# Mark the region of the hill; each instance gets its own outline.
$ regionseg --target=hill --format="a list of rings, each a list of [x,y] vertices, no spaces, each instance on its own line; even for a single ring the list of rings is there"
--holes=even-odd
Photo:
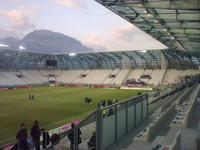
[[[51,31],[47,30],[36,30],[28,34],[21,40],[17,39],[13,37],[3,38],[5,39],[0,39],[0,43],[5,44],[10,46],[10,48],[8,49],[16,50],[20,49],[18,47],[22,45],[22,46],[26,48],[26,51],[29,51],[41,53],[59,53],[78,52],[88,52],[93,50],[85,46],[79,41],[76,39],[69,36],[65,35],[61,33]]]

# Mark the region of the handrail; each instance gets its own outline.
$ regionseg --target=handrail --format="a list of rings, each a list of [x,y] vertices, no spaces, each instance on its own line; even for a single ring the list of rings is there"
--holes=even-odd
[[[141,97],[148,96],[148,94],[147,93],[143,93],[145,94],[134,96],[132,97],[124,100],[120,102],[118,102],[114,104],[108,106],[102,107],[101,106],[100,110],[103,110],[111,108],[116,106],[121,105],[128,102],[128,101],[132,101],[130,100]],[[136,99],[135,103],[137,101]]]

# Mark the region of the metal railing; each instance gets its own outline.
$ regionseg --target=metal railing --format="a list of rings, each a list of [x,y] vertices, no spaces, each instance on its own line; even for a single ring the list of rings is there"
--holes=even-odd
[[[110,106],[99,108],[97,111],[97,150],[108,149],[116,144],[132,130],[136,128],[142,122],[147,119],[148,115],[148,94],[138,96],[134,97],[127,100]]]

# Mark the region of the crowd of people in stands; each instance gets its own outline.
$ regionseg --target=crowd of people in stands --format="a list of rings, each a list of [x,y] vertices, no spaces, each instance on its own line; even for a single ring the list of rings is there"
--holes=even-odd
[[[125,82],[125,84],[128,88],[129,87],[136,87],[147,86],[147,83],[139,79],[137,80],[133,78],[129,79]]]
[[[139,77],[142,79],[152,79],[152,77],[151,76],[147,74],[144,74]]]

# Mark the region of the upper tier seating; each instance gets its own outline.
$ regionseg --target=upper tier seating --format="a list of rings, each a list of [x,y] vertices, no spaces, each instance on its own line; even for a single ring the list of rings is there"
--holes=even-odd
[[[128,77],[128,79],[129,79],[133,78],[137,80],[139,79],[143,81],[148,84],[155,85],[153,86],[161,85],[162,80],[164,75],[165,70],[161,69],[154,69],[156,70],[148,69],[145,70],[141,69],[134,69],[136,70],[132,70]],[[152,78],[150,79],[141,79],[142,74],[143,75],[148,75]]]
[[[180,78],[185,76],[192,75],[196,75],[200,73],[200,71],[198,70],[191,69],[183,70],[169,69],[169,71],[168,69],[164,79],[164,83],[162,84],[166,85],[176,83],[179,79],[180,81]]]
[[[24,78],[22,78],[31,84],[39,84],[48,82],[46,77],[43,77],[40,73],[39,71],[35,70],[21,70],[20,72],[23,74]]]
[[[84,79],[79,82],[82,84],[94,84],[98,85],[96,84],[101,84],[109,74],[110,74],[111,70],[92,70],[91,73],[90,71],[88,75],[87,73],[87,75]]]
[[[121,85],[124,80],[128,74],[130,70],[128,69],[123,69],[121,70],[117,73],[115,78],[114,78],[110,84],[111,85]]]
[[[153,70],[151,75],[152,79],[149,80],[149,84],[151,84],[155,86],[160,85],[162,84],[162,80],[165,72],[165,70],[161,69],[162,70],[155,69],[157,70]]]
[[[84,70],[66,70],[68,71],[63,71],[60,77],[59,75],[57,78],[57,81],[63,83],[68,83],[68,84],[73,82],[74,80],[80,76],[83,71],[84,73]]]
[[[10,72],[0,72],[0,85],[3,86],[7,86],[5,85],[9,86],[11,85],[15,85],[18,83],[16,82],[15,82],[9,79],[9,77],[7,77],[7,74]],[[14,77],[13,80],[15,79]],[[12,74],[12,73],[11,72],[11,74]],[[17,76],[16,77],[17,79]]]
[[[178,75],[179,77],[180,71],[180,70],[173,69],[169,69],[168,71],[167,69],[167,72],[165,76],[164,82],[165,86],[167,84],[172,84],[176,82]]]
[[[128,69],[113,69],[115,70],[103,69],[99,70],[95,69],[97,70],[55,70],[51,71],[47,70],[31,70],[9,71],[0,71],[0,86],[8,86],[27,85],[38,84],[49,83],[48,78],[49,74],[54,74],[56,78],[56,82],[58,83],[75,84],[84,84],[89,85],[87,84],[104,85],[110,85],[121,86],[128,79],[134,78],[136,81],[139,79],[150,85],[157,86],[162,84],[163,77],[164,79],[164,84],[172,84],[179,80],[179,78],[185,76],[198,74],[199,70],[178,70],[172,69],[168,70],[165,75],[165,70],[159,69],[151,70],[153,69],[136,69],[132,70]],[[148,75],[151,77],[146,79],[147,78],[141,79],[142,74],[143,75]]]
[[[135,69],[133,70],[132,70],[128,77],[128,79],[133,78],[137,80],[140,79],[141,75],[143,75],[144,71],[143,69]]]
[[[120,71],[119,69],[114,69],[114,71],[113,69],[101,84],[104,85],[111,85],[111,84],[116,77],[117,75]]]

